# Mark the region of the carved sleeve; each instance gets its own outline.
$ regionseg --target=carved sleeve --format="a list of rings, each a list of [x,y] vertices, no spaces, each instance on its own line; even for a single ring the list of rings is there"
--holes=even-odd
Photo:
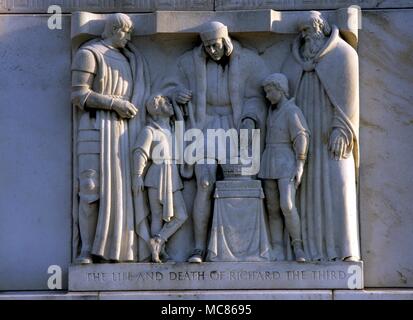
[[[91,93],[91,88],[93,84],[94,77],[96,73],[96,62],[92,52],[88,50],[83,49],[79,49],[76,53],[72,65],[72,94],[71,99],[73,104],[83,110],[85,107],[86,101]]]
[[[71,99],[73,104],[83,110],[87,108],[107,110],[112,110],[113,100],[112,98],[95,92],[92,89],[93,84],[96,73],[97,67],[96,59],[91,51],[84,49],[79,49],[74,58],[72,65],[72,92]]]
[[[296,107],[296,108],[292,109],[289,115],[288,124],[289,128],[289,132],[292,143],[293,141],[293,146],[297,160],[306,160],[308,149],[310,133],[308,127],[307,123],[304,116],[300,110]]]
[[[142,175],[148,162],[150,159],[150,152],[153,139],[153,135],[152,131],[149,127],[145,127],[139,134],[135,146],[133,156],[134,165],[135,171],[135,175]]]
[[[249,118],[253,119],[255,123],[255,127],[262,129],[265,127],[265,122],[267,111],[266,102],[264,98],[263,91],[261,83],[268,73],[263,60],[258,56],[254,55],[256,54],[249,53],[248,58],[250,64],[248,68],[248,76],[245,80],[245,93],[244,97],[242,114],[241,119]]]
[[[341,134],[344,138],[346,141],[347,148],[349,148],[352,144],[353,138],[353,131],[349,127],[347,122],[341,116],[337,111],[338,110],[334,109],[334,115],[333,119],[332,128],[334,130],[339,130]]]

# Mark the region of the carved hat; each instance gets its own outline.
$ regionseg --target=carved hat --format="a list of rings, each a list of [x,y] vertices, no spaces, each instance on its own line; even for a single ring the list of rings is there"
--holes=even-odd
[[[207,22],[203,27],[202,31],[200,32],[200,36],[203,42],[217,39],[222,38],[227,39],[229,38],[227,26],[217,21]]]

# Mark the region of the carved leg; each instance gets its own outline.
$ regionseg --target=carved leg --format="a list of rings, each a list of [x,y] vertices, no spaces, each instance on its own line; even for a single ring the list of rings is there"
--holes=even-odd
[[[197,183],[197,190],[194,202],[193,214],[195,249],[192,255],[189,259],[188,262],[198,263],[202,262],[205,254],[209,221],[211,214],[211,196],[216,178],[217,164],[210,165],[208,164],[197,164],[195,167],[195,172]]]
[[[293,183],[288,178],[278,180],[278,184],[280,192],[280,201],[281,209],[284,215],[286,226],[292,240],[292,244],[295,255],[297,261],[301,262],[305,262],[305,256],[302,245],[301,232],[300,219],[295,203],[295,195],[296,191]]]
[[[188,216],[186,209],[184,200],[181,191],[177,191],[173,194],[174,208],[174,217],[168,222],[164,223],[162,228],[159,233],[160,238],[162,238],[166,242],[172,235],[176,233],[186,220],[187,220]]]
[[[152,261],[156,263],[161,263],[160,256],[161,249],[164,243],[163,239],[159,236],[162,229],[162,214],[163,210],[162,206],[159,201],[158,196],[159,191],[154,188],[148,188],[148,194],[151,213],[151,234],[152,238],[150,239],[149,244],[151,251],[152,257]]]
[[[91,253],[93,245],[96,230],[99,206],[99,169],[100,159],[99,154],[80,154],[79,159],[79,228],[82,244],[81,249],[81,253],[77,260],[77,263],[84,264],[92,263],[92,257]]]
[[[162,206],[159,201],[158,196],[159,192],[157,189],[153,188],[148,188],[148,195],[150,208],[151,216],[151,236],[154,237],[155,235],[159,235],[160,232],[162,228],[162,214],[163,210]]]
[[[283,226],[284,226],[279,200],[279,193],[278,186],[276,180],[264,180],[263,187],[264,185],[265,200],[269,221],[269,226],[274,256],[277,261],[281,261],[285,260],[284,248],[283,237]]]

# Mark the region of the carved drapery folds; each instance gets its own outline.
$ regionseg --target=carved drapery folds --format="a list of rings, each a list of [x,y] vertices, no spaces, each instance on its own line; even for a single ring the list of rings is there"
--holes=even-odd
[[[83,12],[74,14],[72,21],[72,95],[74,127],[73,261],[80,264],[104,262],[148,262],[187,261],[191,263],[236,261],[356,261],[360,259],[358,232],[357,193],[359,105],[357,39],[357,10],[348,8],[322,14],[318,12],[278,12],[270,10],[250,11],[247,15],[234,12],[210,12],[203,15],[187,12],[164,12],[126,15],[122,14],[99,15]],[[261,32],[259,37],[250,32]]]

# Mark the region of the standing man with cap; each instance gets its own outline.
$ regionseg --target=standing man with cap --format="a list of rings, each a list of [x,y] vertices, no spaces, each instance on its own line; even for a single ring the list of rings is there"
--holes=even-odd
[[[205,138],[208,129],[222,129],[227,132],[231,129],[257,129],[264,128],[266,111],[265,102],[260,84],[266,75],[266,70],[262,59],[253,51],[243,48],[240,44],[229,37],[227,25],[214,21],[205,24],[200,35],[203,44],[187,52],[180,57],[178,63],[178,77],[168,84],[171,94],[177,103],[182,104],[192,101],[195,124],[196,128],[202,130]],[[217,165],[229,161],[228,154],[228,146],[238,148],[238,143],[232,136],[227,144],[227,134],[217,135],[221,145],[226,147],[225,153],[216,152],[218,148],[204,147],[204,152],[196,157],[195,172],[197,184],[197,190],[194,203],[193,215],[195,246],[194,250],[188,261],[194,263],[201,263],[204,259],[207,242],[209,220],[211,213],[211,197],[216,179]],[[208,145],[205,140],[204,146]]]

